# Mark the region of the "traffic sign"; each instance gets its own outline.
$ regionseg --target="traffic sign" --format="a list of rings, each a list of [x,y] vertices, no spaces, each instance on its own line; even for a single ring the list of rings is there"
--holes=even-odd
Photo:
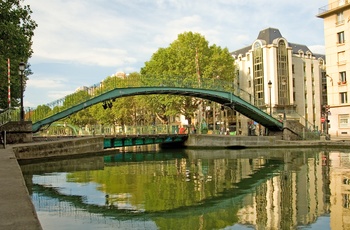
[[[321,122],[324,123],[325,121],[325,117],[321,117]]]

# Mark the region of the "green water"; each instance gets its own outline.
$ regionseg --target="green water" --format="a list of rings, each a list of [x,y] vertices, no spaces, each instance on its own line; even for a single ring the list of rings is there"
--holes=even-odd
[[[55,229],[264,229],[347,229],[346,217],[350,207],[350,200],[347,196],[348,182],[345,178],[350,178],[349,152],[337,151],[326,151],[319,149],[270,149],[222,150],[155,150],[144,152],[140,150],[135,152],[113,153],[107,156],[100,156],[20,165],[39,218],[44,230]]]

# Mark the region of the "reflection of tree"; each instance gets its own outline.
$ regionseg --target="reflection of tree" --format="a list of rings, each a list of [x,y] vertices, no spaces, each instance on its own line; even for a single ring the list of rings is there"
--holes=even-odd
[[[159,229],[205,229],[224,228],[238,223],[251,225],[258,229],[293,229],[300,225],[306,225],[315,222],[318,217],[328,212],[329,179],[328,166],[322,163],[322,154],[314,151],[298,151],[286,154],[283,158],[280,153],[275,155],[280,160],[272,160],[261,157],[261,149],[256,157],[232,159],[220,158],[195,158],[187,159],[183,158],[158,160],[153,159],[146,162],[108,162],[105,170],[85,171],[69,173],[68,181],[85,183],[94,182],[99,183],[99,189],[108,195],[105,206],[86,204],[82,197],[60,195],[59,190],[51,189],[46,195],[70,202],[76,207],[94,213],[100,213],[104,215],[127,219],[139,219],[155,221]],[[128,204],[129,210],[121,205]],[[287,162],[282,167],[281,160]],[[249,150],[250,155],[254,150]],[[40,192],[45,189],[41,187]]]
[[[71,173],[68,177],[68,181],[83,182],[88,182],[92,181],[101,185],[98,189],[108,194],[108,198],[106,202],[110,205],[118,206],[119,204],[128,203],[137,208],[148,212],[172,210],[188,206],[199,205],[205,200],[221,196],[223,192],[232,190],[243,178],[253,174],[255,170],[263,166],[260,165],[253,165],[249,159],[239,160],[216,159],[202,162],[201,160],[186,163],[186,159],[177,159],[164,163],[162,162],[118,163],[114,166],[106,166],[104,170]],[[246,168],[241,166],[246,164]]]
[[[191,226],[195,229],[205,229],[222,228],[233,225],[238,222],[237,211],[248,204],[242,198],[253,192],[255,188],[262,185],[268,178],[270,174],[281,166],[272,161],[254,166],[251,160],[227,160],[217,159],[206,161],[201,160],[189,162],[185,159],[177,159],[172,161],[154,162],[147,162],[150,164],[118,163],[114,166],[106,167],[104,171],[77,172],[69,174],[68,181],[81,182],[97,181],[101,185],[99,189],[105,191],[108,195],[106,206],[86,204],[83,197],[71,195],[60,195],[59,191],[54,188],[49,188],[45,190],[42,186],[34,185],[35,191],[72,203],[75,207],[84,209],[92,213],[100,213],[107,216],[113,216],[119,219],[132,218],[152,219],[162,229],[185,229]],[[138,210],[128,210],[117,206],[126,201],[133,204]],[[240,181],[236,175],[241,175]],[[247,167],[242,167],[245,163]]]

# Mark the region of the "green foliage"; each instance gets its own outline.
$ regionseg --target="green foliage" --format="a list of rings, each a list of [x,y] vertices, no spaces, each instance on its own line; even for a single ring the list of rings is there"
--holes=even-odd
[[[203,36],[196,33],[188,32],[179,35],[177,40],[170,44],[169,48],[160,48],[152,57],[150,61],[146,62],[140,73],[132,73],[126,76],[108,76],[103,81],[96,85],[76,92],[67,96],[58,103],[60,105],[53,108],[52,113],[56,113],[74,106],[94,97],[115,89],[120,88],[150,86],[155,87],[159,86],[180,87],[186,87],[199,88],[197,87],[216,88],[218,81],[233,81],[234,71],[234,60],[226,48],[223,49],[215,45],[210,46]],[[123,98],[112,99],[107,99],[101,103],[94,105],[64,119],[67,123],[76,125],[80,127],[97,124],[103,125],[136,126],[148,126],[158,123],[167,124],[172,116],[184,115],[190,123],[202,100],[197,98],[183,96],[165,95],[149,95],[145,96],[131,96]],[[230,83],[225,85],[230,88]]]
[[[190,87],[196,88],[206,86],[215,86],[216,80],[233,82],[235,68],[234,61],[227,48],[222,48],[216,45],[210,46],[203,36],[197,33],[186,32],[177,36],[179,37],[167,48],[160,48],[145,65],[141,70],[141,74],[146,85],[166,85],[170,81],[175,83],[171,86]],[[156,112],[159,119],[164,118],[167,116],[182,114],[190,121],[200,102],[200,99],[181,97],[183,96],[155,96],[147,98],[147,103],[151,108],[151,110]],[[230,87],[228,83],[226,87]]]
[[[37,25],[31,18],[32,11],[28,5],[21,6],[22,0],[4,0],[0,2],[0,72],[3,76],[7,76],[7,60],[10,59],[11,67],[11,93],[12,99],[11,103],[15,106],[19,104],[20,92],[20,79],[18,75],[18,69],[20,61],[27,62],[33,52],[32,47],[32,38],[34,34],[34,31]],[[3,77],[0,80],[0,108],[7,108],[7,78]],[[31,73],[27,65],[27,69],[24,75],[27,76]],[[27,79],[26,77],[24,79],[24,86]]]
[[[32,121],[34,122],[42,119],[42,117],[46,117],[48,115],[52,113],[52,111],[50,107],[46,105],[40,105],[32,112],[31,112],[30,116]]]

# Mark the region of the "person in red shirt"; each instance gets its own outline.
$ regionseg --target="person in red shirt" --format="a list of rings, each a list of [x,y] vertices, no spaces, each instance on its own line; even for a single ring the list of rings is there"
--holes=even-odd
[[[182,126],[179,130],[179,134],[185,134],[186,132],[186,128]]]

